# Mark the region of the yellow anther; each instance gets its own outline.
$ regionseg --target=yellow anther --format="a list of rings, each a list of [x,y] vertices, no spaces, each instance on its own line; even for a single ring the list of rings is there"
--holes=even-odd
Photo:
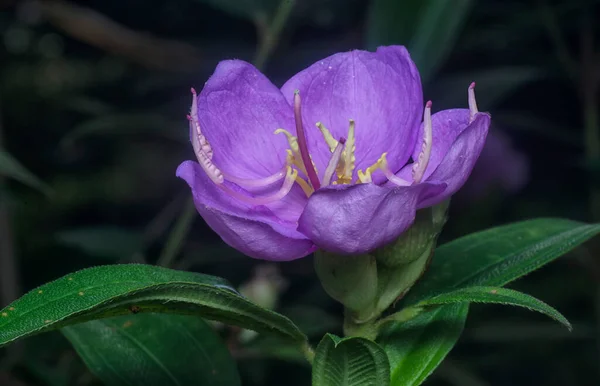
[[[318,127],[322,134],[331,152],[333,153],[338,144],[338,142],[332,135],[329,131],[321,122],[317,122],[316,125]]]
[[[372,173],[377,170],[383,168],[387,167],[387,158],[386,160],[387,153],[383,153],[381,157],[377,161],[377,162],[367,168],[364,173],[360,170],[357,172],[360,183],[368,183],[372,182]]]
[[[295,169],[288,165],[287,168],[286,178],[288,178],[295,181],[298,176],[298,170]]]
[[[300,186],[303,190],[307,197],[310,197],[314,191],[314,189],[302,178],[298,176],[296,176],[295,180]]]
[[[289,166],[288,167],[294,166],[298,169],[294,170],[296,174],[294,177],[295,181],[300,185],[307,197],[310,197],[314,191],[314,190],[302,177],[298,176],[298,171],[300,169],[306,176],[306,171],[302,162],[297,162],[296,158],[295,158],[293,153],[291,149],[286,149],[287,156],[286,157],[286,162]]]
[[[297,137],[293,136],[291,133],[284,129],[277,129],[273,134],[278,134],[282,133],[286,136],[290,147],[290,149],[286,149],[287,156],[286,157],[286,162],[290,165],[294,166],[305,175],[307,175],[307,171],[305,166],[299,153],[299,147]],[[316,173],[318,173],[317,169],[311,156],[310,158]],[[311,189],[311,195],[313,190]]]
[[[294,154],[292,150],[288,149],[286,149],[287,156],[286,158],[286,162],[290,165],[296,166],[296,168],[297,168],[306,175],[306,170],[303,163],[301,159],[297,158]]]
[[[349,124],[348,137],[346,141],[344,152],[342,154],[342,161],[339,166],[338,173],[338,178],[337,182],[340,184],[347,184],[351,183],[352,179],[353,172],[355,168],[355,152],[356,148],[355,143],[355,121],[350,118]]]
[[[368,183],[372,182],[371,172],[368,168],[364,174],[362,170],[358,170],[357,174],[359,179],[360,183]]]
[[[290,147],[294,154],[297,154],[299,151],[299,149],[297,137],[293,136],[291,133],[284,129],[279,129],[275,130],[274,134],[278,134],[283,133],[287,138]]]
[[[377,168],[386,168],[387,166],[387,152],[386,152],[382,154],[382,155],[378,160],[376,164],[377,166]],[[375,166],[374,164],[372,167]]]

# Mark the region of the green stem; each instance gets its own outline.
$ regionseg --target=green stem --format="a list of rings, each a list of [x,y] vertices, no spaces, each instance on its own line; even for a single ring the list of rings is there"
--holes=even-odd
[[[170,267],[181,250],[183,243],[191,228],[196,213],[193,200],[190,198],[186,203],[172,230],[157,262],[157,265],[161,266]]]
[[[360,337],[372,340],[375,340],[378,334],[378,324],[376,320],[376,317],[370,320],[358,322],[354,317],[355,314],[349,310],[345,310],[344,327],[344,335],[348,337]]]
[[[303,345],[300,347],[301,351],[308,362],[312,365],[314,360],[315,354],[314,349],[313,349],[308,341],[305,341]]]
[[[266,28],[261,28],[261,33],[259,33],[259,43],[256,55],[253,61],[255,66],[259,69],[263,68],[268,58],[279,42],[279,36],[294,6],[295,0],[282,0],[275,15],[274,16],[270,25]],[[257,27],[262,24],[261,18],[257,18]]]

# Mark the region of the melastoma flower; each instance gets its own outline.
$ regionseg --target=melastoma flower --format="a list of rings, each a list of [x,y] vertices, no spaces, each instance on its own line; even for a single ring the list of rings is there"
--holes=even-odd
[[[221,62],[198,96],[194,90],[190,116],[190,137],[198,162],[186,161],[179,166],[176,174],[190,185],[198,212],[226,243],[252,257],[270,260],[290,260],[306,256],[318,248],[341,255],[366,253],[395,240],[414,222],[416,210],[437,204],[454,194],[467,179],[483,147],[490,122],[489,115],[477,111],[473,83],[468,89],[468,109],[444,110],[432,115],[430,101],[424,107],[419,73],[404,46],[380,47],[376,52],[356,51],[335,54],[316,63],[292,77],[280,90],[252,65],[238,59]]]

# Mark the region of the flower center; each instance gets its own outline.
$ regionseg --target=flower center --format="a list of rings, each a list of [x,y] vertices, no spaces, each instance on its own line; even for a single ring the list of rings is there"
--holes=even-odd
[[[213,183],[232,197],[252,205],[263,205],[281,200],[290,192],[296,182],[308,197],[321,187],[333,184],[351,184],[354,178],[356,144],[355,143],[355,122],[350,118],[347,137],[336,140],[325,126],[320,122],[315,123],[332,153],[321,180],[319,179],[316,167],[309,153],[301,113],[301,99],[298,90],[294,95],[294,114],[297,137],[282,128],[275,130],[274,134],[285,134],[290,148],[286,150],[286,162],[276,174],[259,179],[247,179],[234,176],[220,170],[213,162],[213,150],[203,134],[198,120],[196,91],[192,87],[193,100],[190,114],[188,118],[192,134],[191,141],[199,163]],[[412,181],[407,181],[397,176],[389,167],[387,161],[387,153],[383,153],[377,161],[363,171],[358,169],[356,183],[372,183],[372,174],[379,169],[391,183],[400,186],[408,186],[422,182],[430,158],[432,147],[432,127],[431,110],[432,102],[428,101],[425,106],[423,120],[423,140],[420,152],[412,166]],[[471,123],[478,112],[474,92],[475,82],[469,86],[468,97],[470,114],[469,123]],[[268,195],[256,196],[246,189],[266,188],[284,179],[279,189]]]

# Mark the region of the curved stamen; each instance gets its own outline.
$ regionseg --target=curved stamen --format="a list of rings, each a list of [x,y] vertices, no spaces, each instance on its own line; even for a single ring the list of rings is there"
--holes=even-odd
[[[317,122],[316,125],[317,127],[321,132],[325,141],[330,149],[331,152],[333,153],[335,149],[338,144],[338,141],[334,139],[334,138],[327,128],[320,122]]]
[[[192,132],[191,139],[194,150],[196,154],[200,151],[204,152],[208,159],[212,159],[213,155],[213,151],[207,139],[202,133],[198,117],[197,98],[197,94],[195,89],[191,87],[191,90],[193,97],[190,115],[187,116],[190,125],[190,129]]]
[[[471,123],[474,119],[475,115],[478,113],[478,109],[476,101],[474,89],[475,89],[475,82],[472,82],[469,87],[468,92],[468,101],[470,113],[469,119],[469,123]]]
[[[421,182],[427,168],[431,153],[432,145],[432,129],[431,110],[432,102],[428,101],[426,104],[424,114],[424,131],[422,147],[421,151],[418,156],[417,161],[413,164],[412,173],[414,184]]]
[[[226,180],[234,183],[243,187],[257,188],[262,187],[268,186],[282,179],[286,176],[286,171],[288,166],[286,164],[281,170],[274,174],[270,176],[264,178],[258,179],[247,179],[233,176],[228,174],[223,174]]]
[[[324,175],[323,182],[323,186],[326,186],[330,184],[334,173],[340,161],[346,140],[344,138],[340,138],[337,145],[334,150],[330,159]]]
[[[283,134],[287,137],[288,143],[292,152],[297,153],[299,152],[298,141],[297,137],[293,136],[291,133],[284,129],[278,128],[280,129],[275,130],[273,134]]]
[[[389,181],[399,186],[410,186],[411,184],[410,182],[406,181],[392,173],[388,166],[387,159],[387,153],[383,153],[378,162],[379,168],[383,173]]]
[[[302,178],[299,176],[297,176],[295,181],[302,189],[305,194],[308,198],[314,193],[314,189]]]
[[[298,139],[286,130],[282,129],[277,129],[273,134],[284,134],[287,138],[290,149],[286,149],[286,159],[288,164],[296,166],[304,175],[308,175],[300,154],[299,149],[298,143]],[[314,168],[314,162],[313,165]]]
[[[301,101],[299,91],[296,89],[294,96],[294,114],[296,126],[298,144],[299,146],[299,151],[306,170],[308,179],[315,190],[320,189],[320,183],[317,175],[309,155],[305,134],[304,132],[301,114]]]
[[[280,189],[276,192],[270,195],[256,197],[252,197],[232,189],[224,184],[218,184],[217,186],[226,192],[226,193],[235,198],[251,205],[265,205],[280,200],[290,192],[298,175],[298,171],[287,165],[287,171],[285,180]]]
[[[223,174],[220,170],[202,150],[199,150],[196,154],[198,161],[202,168],[213,182],[219,186],[223,184],[224,178]]]

